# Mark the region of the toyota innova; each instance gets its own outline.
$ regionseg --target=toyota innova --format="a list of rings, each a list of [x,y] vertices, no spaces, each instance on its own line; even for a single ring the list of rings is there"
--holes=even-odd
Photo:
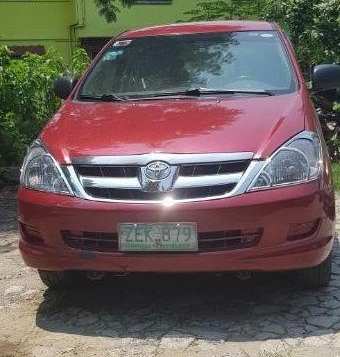
[[[56,94],[66,102],[44,128],[29,150],[23,164],[18,198],[21,254],[27,265],[38,269],[41,279],[47,286],[55,288],[74,283],[83,276],[99,278],[108,273],[134,273],[263,272],[292,271],[298,282],[313,289],[328,284],[331,272],[331,255],[334,233],[335,205],[330,166],[327,149],[310,95],[288,38],[275,23],[244,21],[220,21],[166,25],[124,32],[111,40],[95,58],[82,78],[59,77],[55,86]],[[340,66],[321,64],[313,70],[313,91],[328,91],[340,86]]]

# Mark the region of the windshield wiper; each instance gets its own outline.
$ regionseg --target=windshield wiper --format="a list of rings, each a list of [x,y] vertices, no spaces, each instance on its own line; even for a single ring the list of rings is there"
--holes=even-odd
[[[271,96],[275,95],[273,92],[266,90],[261,89],[257,90],[247,90],[225,89],[218,89],[196,88],[190,89],[177,91],[146,93],[140,93],[133,95],[125,96],[121,96],[114,94],[91,95],[81,94],[78,96],[80,99],[100,101],[111,102],[117,101],[138,100],[146,100],[155,98],[170,97],[191,97],[189,96],[198,97],[208,95],[231,94],[229,95],[246,94],[264,95]]]
[[[195,88],[187,90],[183,93],[186,95],[195,95],[197,96],[215,94],[248,94],[265,95],[272,96],[275,94],[272,92],[267,90],[261,89],[252,90],[224,89],[218,89],[198,88]]]
[[[121,101],[127,100],[127,98],[123,97],[113,94],[92,95],[90,95],[80,94],[79,97],[80,99],[91,100],[108,102]]]
[[[232,95],[243,94],[250,94],[271,96],[276,95],[272,92],[267,90],[258,89],[260,90],[247,90],[225,89],[216,89],[196,88],[191,89],[176,91],[162,92],[148,93],[144,93],[146,94],[141,93],[135,96],[129,97],[134,100],[144,100],[156,98],[169,97],[175,97],[182,96],[186,97],[189,96],[198,97],[206,95],[211,95],[228,94]]]

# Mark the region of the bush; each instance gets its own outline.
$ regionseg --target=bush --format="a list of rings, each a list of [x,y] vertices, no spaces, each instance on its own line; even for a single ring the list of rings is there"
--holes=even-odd
[[[286,30],[289,35],[292,42],[301,66],[306,76],[309,77],[311,69],[317,64],[324,63],[340,63],[340,0],[289,0],[284,2],[281,0],[263,0],[262,16],[265,20],[276,21]]]
[[[75,52],[70,65],[66,65],[60,54],[51,48],[45,55],[41,56],[33,54],[26,54],[22,59],[18,60],[11,59],[11,51],[5,46],[0,46],[0,166],[9,166],[18,165],[21,161],[30,143],[36,138],[42,127],[46,122],[56,111],[61,104],[59,99],[55,97],[53,90],[55,79],[60,75],[65,74],[75,76],[80,76],[89,62],[89,58],[83,49],[79,49]]]

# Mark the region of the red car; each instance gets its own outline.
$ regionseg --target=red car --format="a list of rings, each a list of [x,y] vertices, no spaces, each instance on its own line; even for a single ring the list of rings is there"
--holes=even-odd
[[[330,165],[327,150],[310,96],[288,38],[275,23],[244,21],[222,21],[166,25],[125,32],[110,41],[94,60],[83,77],[78,80],[68,77],[58,78],[55,88],[56,94],[67,101],[45,127],[30,149],[23,164],[18,198],[21,235],[20,250],[26,264],[39,270],[42,281],[49,287],[62,287],[84,277],[99,279],[106,273],[155,272],[169,273],[212,272],[294,271],[297,280],[305,286],[317,288],[328,284],[331,273],[331,255],[334,232],[335,204]],[[313,84],[315,91],[329,91],[340,86],[340,65],[319,65],[314,69]]]

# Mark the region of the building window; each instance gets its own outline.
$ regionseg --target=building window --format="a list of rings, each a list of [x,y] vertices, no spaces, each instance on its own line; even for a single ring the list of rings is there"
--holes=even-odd
[[[25,53],[31,53],[40,55],[44,55],[45,54],[45,50],[44,46],[38,45],[33,45],[31,46],[9,46],[9,47],[12,52],[12,57],[18,59],[22,57]]]

